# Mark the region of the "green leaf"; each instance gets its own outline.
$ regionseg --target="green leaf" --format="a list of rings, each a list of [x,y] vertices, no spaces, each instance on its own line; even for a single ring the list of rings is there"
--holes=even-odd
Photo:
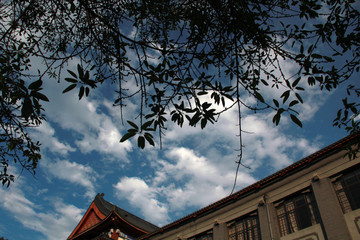
[[[285,103],[289,97],[290,95],[290,90],[288,90],[284,92],[281,96],[281,98],[285,98],[283,100],[283,103]]]
[[[207,102],[205,102],[202,104],[202,108],[205,110],[209,108],[212,104]]]
[[[273,99],[273,101],[276,107],[278,108],[279,106],[279,102],[275,99]]]
[[[65,78],[65,81],[72,83],[77,83],[78,81],[76,79],[72,78]]]
[[[264,103],[264,99],[262,95],[258,92],[254,92],[255,97],[261,102]]]
[[[77,84],[73,83],[75,84],[72,84],[69,86],[64,90],[63,91],[62,93],[65,93],[70,91],[75,88]]]
[[[123,142],[132,137],[136,135],[136,132],[129,132],[125,134],[120,140],[120,142]]]
[[[332,58],[327,56],[323,56],[324,59],[328,62],[333,62],[336,61]]]
[[[138,139],[138,147],[142,148],[143,150],[145,147],[145,140],[144,136],[139,136]]]
[[[270,85],[269,84],[268,82],[263,79],[261,79],[261,82],[266,86]]]
[[[144,136],[147,141],[150,145],[155,146],[155,144],[153,140],[153,136],[151,134],[147,133],[145,133]]]
[[[84,79],[84,74],[82,66],[79,64],[78,63],[77,68],[79,75],[79,77],[80,79]]]
[[[283,108],[279,108],[277,111],[277,112],[274,116],[272,120],[274,124],[275,123],[277,126],[279,123],[281,118],[281,114],[285,111]]]
[[[29,86],[28,88],[31,89],[39,89],[41,86],[43,82],[41,81],[43,80],[39,80],[32,82]]]
[[[289,107],[291,107],[299,103],[299,101],[295,100],[293,100],[289,105]]]
[[[291,120],[300,127],[302,127],[302,122],[295,116],[296,115],[290,114]]]
[[[303,101],[301,97],[298,93],[295,93],[295,95],[299,101],[303,104]]]
[[[28,119],[33,112],[32,103],[31,105],[31,100],[28,98],[24,98],[24,99],[21,111],[21,116],[25,118],[26,119]]]
[[[310,76],[308,79],[308,84],[311,86],[315,85],[316,82],[315,81],[314,77]]]
[[[301,77],[297,78],[292,84],[292,86],[293,88],[297,86],[297,85],[301,79]]]
[[[277,113],[278,114],[275,114],[272,120],[274,124],[275,123],[277,125],[278,125],[280,121],[281,115]]]
[[[312,54],[311,56],[312,58],[316,58],[319,59],[323,57],[319,54]]]
[[[141,127],[142,130],[148,130],[148,126],[149,127],[152,125],[153,121],[152,119],[151,121],[145,122]]]
[[[205,95],[206,95],[209,93],[205,91],[201,91],[197,93],[198,96]]]
[[[80,101],[83,96],[85,91],[85,90],[84,86],[81,86],[79,92],[78,97],[79,95],[79,99]]]
[[[90,77],[89,71],[86,71],[85,75],[84,76],[84,81],[88,81]]]
[[[44,101],[49,102],[49,101],[48,97],[41,93],[36,91],[32,91],[30,95],[32,95],[34,97]]]
[[[204,129],[205,128],[207,123],[207,119],[204,118],[200,120],[202,121],[200,122],[201,124],[201,129]]]
[[[76,74],[72,71],[71,70],[67,70],[74,78],[78,78]]]
[[[130,121],[127,121],[131,126],[137,130],[139,129],[137,125],[134,123]]]

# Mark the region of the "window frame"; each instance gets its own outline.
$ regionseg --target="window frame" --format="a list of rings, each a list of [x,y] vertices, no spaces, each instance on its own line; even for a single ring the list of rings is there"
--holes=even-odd
[[[259,221],[258,213],[259,212],[255,211],[254,212],[244,215],[234,220],[230,221],[227,225],[228,230],[229,240],[261,240],[260,222]],[[231,232],[231,228],[234,228],[234,232],[232,234]],[[240,227],[241,231],[238,231]]]
[[[192,237],[188,238],[188,240],[213,240],[213,231],[212,229],[207,231],[206,231],[196,235]]]
[[[360,188],[360,165],[351,168],[336,176],[333,181],[333,186],[340,205],[344,214],[355,210],[360,208],[360,191],[356,190]]]
[[[275,205],[278,222],[281,236],[284,236],[321,223],[321,219],[314,195],[309,189],[293,194],[276,203]]]

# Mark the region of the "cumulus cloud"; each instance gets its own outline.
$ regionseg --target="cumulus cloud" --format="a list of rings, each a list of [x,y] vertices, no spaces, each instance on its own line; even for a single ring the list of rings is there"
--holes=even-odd
[[[45,168],[51,175],[59,179],[67,181],[73,184],[81,186],[86,189],[85,196],[90,199],[94,198],[95,194],[95,183],[97,174],[91,167],[74,162],[66,160],[61,160],[51,161],[41,160],[41,166]]]
[[[61,94],[60,88],[65,88],[63,83],[60,84],[49,81],[45,87],[46,94],[51,97],[50,102],[45,104],[46,115],[49,120],[56,123],[61,128],[71,132],[71,136],[79,150],[84,153],[98,152],[104,155],[104,159],[127,161],[127,152],[131,151],[132,148],[130,140],[120,145],[119,141],[122,136],[117,126],[118,119],[114,119],[106,113],[108,109],[108,103],[105,101],[100,101],[90,98],[83,98],[80,102],[77,95],[76,89],[66,94]]]
[[[186,182],[182,185],[169,185],[168,189],[165,189],[164,192],[167,196],[171,208],[176,209],[182,209],[185,207],[190,206],[201,207],[220,199],[230,193],[234,178],[234,171],[221,167],[221,159],[211,161],[207,158],[199,155],[192,150],[184,148],[175,148],[170,150],[166,154],[171,161],[172,162],[167,162],[163,161],[159,171],[163,171],[167,173],[171,183],[173,179],[182,182]],[[239,174],[237,179],[238,185],[244,187],[256,181],[248,172],[244,171]],[[183,201],[176,201],[180,197]]]
[[[65,156],[69,154],[70,152],[74,152],[76,149],[72,147],[67,143],[66,142],[62,142],[56,137],[55,133],[55,129],[47,122],[43,122],[40,126],[36,128],[32,131],[32,135],[35,139],[39,140],[42,146],[42,149],[46,149],[51,152],[57,154],[59,154]]]
[[[64,203],[61,199],[54,199],[51,201],[52,209],[44,211],[37,205],[26,197],[22,189],[23,185],[19,179],[17,182],[12,184],[11,188],[8,189],[0,188],[0,207],[11,213],[13,217],[25,227],[41,233],[49,240],[62,240],[67,238],[76,225],[80,220],[85,210],[77,208],[73,205]]]
[[[114,187],[119,199],[126,199],[134,206],[140,209],[146,219],[153,223],[161,225],[165,223],[169,220],[169,214],[182,215],[185,208],[190,207],[200,208],[220,199],[230,193],[234,178],[234,172],[227,171],[216,165],[203,156],[200,156],[190,149],[184,148],[173,148],[166,151],[167,161],[163,160],[157,162],[156,171],[153,177],[150,177],[147,182],[137,177],[122,177]],[[256,180],[246,172],[241,172],[238,177],[239,186],[245,186],[252,183]]]
[[[271,166],[274,170],[274,171],[284,167],[300,159],[296,158],[296,156],[303,157],[316,151],[318,147],[302,137],[294,136],[288,136],[283,133],[280,128],[272,127],[266,117],[257,115],[251,115],[244,118],[244,125],[246,126],[246,130],[252,132],[252,134],[245,134],[245,158],[253,162],[258,161],[258,164],[264,164],[264,166]]]
[[[135,177],[123,177],[114,187],[119,198],[126,198],[134,207],[140,208],[145,218],[151,222],[161,225],[166,224],[169,220],[168,211],[165,205],[156,199],[158,193],[156,189],[149,187],[147,183],[143,180],[139,178]]]

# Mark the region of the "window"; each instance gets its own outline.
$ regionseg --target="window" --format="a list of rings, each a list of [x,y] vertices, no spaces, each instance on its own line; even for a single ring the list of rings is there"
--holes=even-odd
[[[190,238],[187,240],[212,240],[213,238],[213,232],[211,229],[210,231],[203,233],[200,234]]]
[[[308,191],[307,191],[279,203],[277,207],[277,213],[279,221],[281,234],[283,236],[287,234],[295,232],[308,227],[316,224],[320,222],[319,214],[312,194]]]
[[[353,170],[350,172],[344,174],[340,177],[334,182],[334,187],[341,206],[344,213],[346,213],[356,209],[360,208],[360,168]]]
[[[228,224],[229,238],[229,240],[259,240],[261,239],[257,213],[253,213],[248,215],[247,215],[236,220]]]

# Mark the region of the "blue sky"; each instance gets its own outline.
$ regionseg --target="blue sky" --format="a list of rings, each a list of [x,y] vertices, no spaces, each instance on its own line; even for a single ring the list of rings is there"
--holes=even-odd
[[[10,240],[19,239],[66,239],[78,223],[97,193],[105,193],[105,199],[159,226],[169,223],[230,194],[234,181],[236,166],[238,142],[237,113],[235,108],[223,113],[215,125],[209,125],[203,130],[185,125],[182,129],[168,121],[166,134],[163,139],[163,148],[149,146],[142,150],[138,148],[135,139],[119,144],[120,138],[126,133],[127,127],[122,125],[119,108],[111,106],[115,98],[114,86],[104,84],[91,93],[89,97],[78,100],[77,91],[61,94],[68,84],[64,81],[59,83],[54,80],[46,80],[44,84],[44,92],[51,101],[44,104],[47,121],[39,127],[32,130],[31,135],[42,143],[42,159],[39,164],[35,177],[11,165],[10,169],[16,176],[15,182],[8,188],[0,187],[0,235]],[[332,127],[332,123],[346,90],[341,87],[330,93],[321,91],[317,88],[304,86],[306,90],[303,95],[304,104],[297,106],[304,128],[300,128],[284,115],[278,127],[272,123],[273,112],[252,112],[243,108],[242,117],[243,128],[246,132],[243,137],[244,149],[243,163],[251,168],[240,168],[235,191],[239,190],[312,153],[338,140],[346,135],[345,130]],[[124,113],[125,119],[134,117],[139,107],[136,101],[128,103]],[[294,66],[284,60],[283,65],[289,75],[296,70]],[[266,90],[265,96],[273,96],[273,90]],[[68,65],[75,68],[77,64],[76,59]],[[255,100],[250,97],[243,100],[250,103]],[[34,66],[41,66],[34,59]],[[131,85],[123,87],[132,89]]]
[[[235,174],[236,149],[238,145],[236,119],[236,110],[230,110],[221,116],[218,123],[209,126],[204,130],[187,126],[180,128],[169,122],[162,150],[157,146],[138,150],[136,141],[118,142],[127,129],[121,124],[119,108],[112,107],[112,86],[102,86],[88,97],[79,101],[75,91],[65,94],[60,93],[67,85],[50,80],[45,83],[45,90],[51,101],[45,104],[47,122],[32,131],[32,135],[42,143],[42,158],[35,177],[16,168],[11,168],[16,174],[16,180],[8,189],[1,187],[0,193],[0,236],[10,239],[65,239],[75,227],[97,193],[105,193],[105,199],[151,222],[160,226],[175,220],[228,195],[231,191]],[[243,110],[243,128],[250,133],[244,135],[244,163],[252,169],[241,168],[238,175],[236,191],[288,165],[345,136],[345,131],[332,127],[332,120],[335,116],[338,103],[344,94],[344,89],[340,88],[330,94],[313,88],[304,95],[305,103],[299,109],[305,127],[299,128],[285,117],[277,128],[272,122],[272,113],[267,112],[253,113]],[[138,106],[129,102],[124,116],[133,116]]]

